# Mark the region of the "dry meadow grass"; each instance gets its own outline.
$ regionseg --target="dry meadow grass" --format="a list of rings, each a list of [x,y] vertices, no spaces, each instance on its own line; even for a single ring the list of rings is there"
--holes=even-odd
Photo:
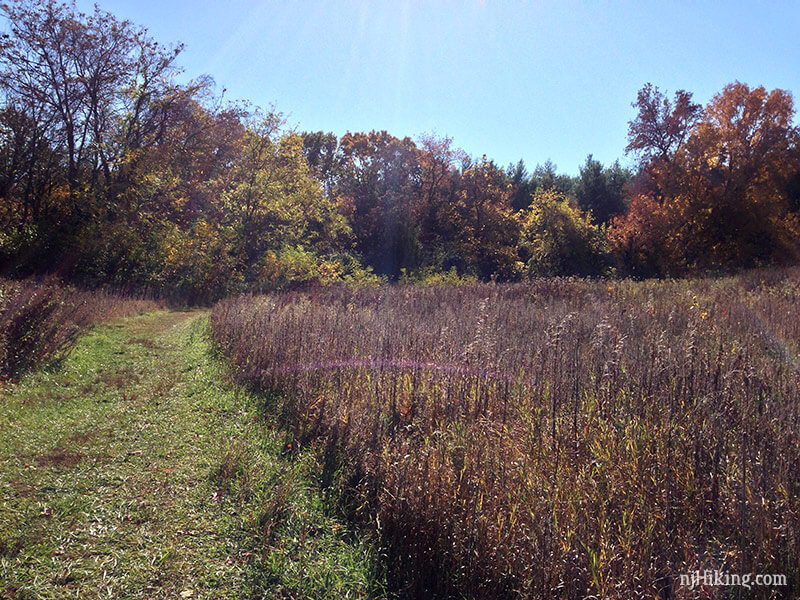
[[[325,467],[322,480],[339,494],[350,518],[379,534],[387,553],[393,587],[405,596],[542,597],[584,598],[697,597],[679,584],[679,574],[701,569],[788,575],[787,588],[704,589],[711,596],[737,591],[756,597],[796,593],[800,587],[800,455],[798,385],[800,270],[769,270],[716,280],[644,282],[546,279],[518,285],[478,285],[455,288],[328,289],[224,300],[214,309],[211,324],[215,341],[232,359],[239,377],[266,391],[274,412],[292,433],[295,445],[316,447]]]

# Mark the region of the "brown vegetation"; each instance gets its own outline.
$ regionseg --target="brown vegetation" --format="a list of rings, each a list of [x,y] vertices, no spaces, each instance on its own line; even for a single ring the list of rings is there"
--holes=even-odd
[[[376,529],[385,543],[395,585],[411,597],[466,595],[478,597],[688,597],[678,575],[699,569],[787,574],[789,588],[752,590],[756,595],[800,590],[800,454],[797,357],[800,326],[797,315],[800,286],[799,270],[756,271],[734,279],[635,283],[545,279],[517,285],[479,285],[450,288],[335,289],[223,300],[213,311],[212,330],[218,345],[231,357],[240,377],[273,394],[276,409],[299,443],[316,445],[325,464],[325,482],[342,488],[351,517]]]
[[[157,303],[149,300],[129,298],[103,291],[86,292],[49,282],[39,283],[31,281],[19,282],[0,280],[0,377],[7,379],[49,359],[56,358],[72,347],[77,335],[87,327],[103,320],[128,316],[157,308]]]

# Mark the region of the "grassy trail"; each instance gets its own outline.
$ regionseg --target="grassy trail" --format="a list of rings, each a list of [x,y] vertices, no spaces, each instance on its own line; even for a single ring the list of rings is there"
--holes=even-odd
[[[283,436],[266,425],[259,401],[226,381],[224,365],[210,352],[206,312],[160,312],[101,326],[84,337],[62,365],[29,375],[18,384],[0,388],[0,599],[37,598],[225,598],[374,597],[382,594],[372,551],[366,543],[354,541],[333,514],[314,482],[319,467],[309,455],[282,457]]]

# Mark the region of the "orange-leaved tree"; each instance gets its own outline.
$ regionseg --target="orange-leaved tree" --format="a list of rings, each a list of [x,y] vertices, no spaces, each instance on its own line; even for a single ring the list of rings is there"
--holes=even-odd
[[[615,220],[609,236],[619,261],[632,273],[642,275],[679,275],[710,269],[730,269],[784,261],[797,257],[796,217],[788,200],[787,183],[797,170],[798,129],[791,124],[794,111],[791,93],[781,90],[768,91],[762,87],[752,88],[737,82],[727,86],[711,100],[702,112],[687,92],[679,91],[671,103],[658,89],[648,85],[639,92],[637,117],[630,123],[628,150],[640,154],[640,172],[633,186],[634,195],[628,215]]]

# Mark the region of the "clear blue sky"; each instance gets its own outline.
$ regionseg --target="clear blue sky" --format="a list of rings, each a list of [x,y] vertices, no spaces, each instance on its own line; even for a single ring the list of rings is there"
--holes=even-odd
[[[639,88],[648,81],[670,92],[683,87],[703,104],[732,80],[800,92],[800,1],[747,2],[680,1],[578,2],[446,1],[376,0],[347,1],[167,0],[97,0],[101,8],[148,28],[159,43],[183,42],[187,47],[179,59],[189,78],[209,73],[230,99],[245,99],[263,107],[273,103],[298,129],[343,132],[385,129],[396,136],[416,137],[429,131],[454,138],[454,144],[475,156],[485,154],[503,166],[522,158],[530,167],[551,158],[560,171],[575,174],[589,152],[605,163],[624,156],[628,121],[635,115],[631,105]],[[90,12],[93,1],[78,0],[79,9]]]

